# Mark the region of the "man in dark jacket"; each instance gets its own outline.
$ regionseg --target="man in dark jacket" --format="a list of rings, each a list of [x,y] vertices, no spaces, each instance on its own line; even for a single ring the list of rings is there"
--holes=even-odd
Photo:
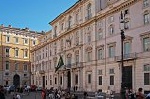
[[[3,91],[3,86],[0,85],[0,99],[5,99],[4,90]]]

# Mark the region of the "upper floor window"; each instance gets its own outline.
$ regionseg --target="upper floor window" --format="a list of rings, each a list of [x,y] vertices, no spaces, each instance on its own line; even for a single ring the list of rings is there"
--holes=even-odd
[[[87,62],[88,62],[92,60],[92,52],[90,51],[88,52],[87,53]]]
[[[103,49],[98,49],[98,57],[99,61],[101,59],[103,59]]]
[[[114,74],[114,72],[115,74],[114,69],[109,69],[109,74]]]
[[[143,7],[145,7],[149,6],[149,0],[143,0]]]
[[[108,20],[110,24],[111,23],[114,22],[114,16],[110,16]]]
[[[24,58],[27,58],[28,56],[28,50],[24,50]]]
[[[24,44],[27,45],[28,43],[28,39],[25,38],[24,40]]]
[[[19,39],[20,38],[16,37],[15,38],[15,43],[18,44],[19,42],[18,38]]]
[[[76,13],[75,17],[77,18],[75,19],[77,23],[79,20],[79,13]]]
[[[125,55],[129,54],[131,49],[131,45],[130,42],[125,42],[124,45],[124,53]]]
[[[91,84],[91,74],[88,74],[88,84]]]
[[[144,24],[148,24],[149,22],[149,18],[150,20],[149,16],[149,12],[147,11],[145,11],[143,16],[144,18]]]
[[[6,65],[5,70],[9,70],[9,61],[6,61],[5,67]]]
[[[10,36],[6,36],[6,43],[9,43],[10,41]]]
[[[109,46],[109,57],[111,58],[115,56],[115,46]]]
[[[68,23],[68,29],[71,28],[72,22],[72,18],[73,17],[69,16]]]
[[[88,43],[91,42],[91,34],[89,32],[87,35],[87,41]]]
[[[144,68],[145,73],[146,71],[150,71],[150,64],[146,64],[145,63]]]
[[[17,47],[15,50],[15,57],[18,57],[19,55],[19,49]]]
[[[65,29],[64,28],[64,23],[61,23],[61,30]]]
[[[34,39],[32,42],[33,46],[36,45],[36,41]]]
[[[103,37],[103,33],[101,29],[98,33],[98,37],[97,35],[98,40],[101,40]]]
[[[150,38],[148,37],[144,38],[143,39],[143,51],[150,51]]]
[[[112,25],[110,25],[109,29],[109,33],[110,35],[114,34],[114,26]]]
[[[87,19],[91,18],[92,16],[91,8],[91,4],[90,2],[87,6]]]
[[[18,63],[15,63],[14,67],[15,65],[15,70],[18,70]]]
[[[57,37],[57,26],[55,26],[54,29],[54,33],[53,37]]]
[[[28,65],[26,64],[25,63],[23,69],[24,67],[24,71],[27,71],[28,69]]]
[[[127,29],[125,30],[129,29],[130,23],[129,19],[125,19],[124,24],[124,29]]]
[[[5,50],[6,56],[7,57],[9,57],[10,48],[6,48]]]
[[[144,67],[144,85],[150,85],[150,64],[145,64]]]
[[[75,62],[78,63],[79,63],[79,55],[77,53],[75,56]]]

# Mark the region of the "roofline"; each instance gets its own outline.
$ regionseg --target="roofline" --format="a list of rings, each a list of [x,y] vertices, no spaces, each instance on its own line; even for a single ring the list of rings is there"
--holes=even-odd
[[[62,15],[71,9],[77,4],[81,1],[83,0],[78,0],[78,1],[66,10],[60,14],[54,19],[50,22],[47,24],[51,24],[50,25],[60,17],[62,16],[60,15]]]

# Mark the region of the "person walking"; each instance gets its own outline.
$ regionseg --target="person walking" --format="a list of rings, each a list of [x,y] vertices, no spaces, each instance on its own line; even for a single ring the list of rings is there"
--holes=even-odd
[[[144,94],[142,92],[143,89],[141,88],[139,88],[137,93],[136,94],[136,99],[145,99]]]
[[[3,86],[0,86],[0,99],[5,99],[4,90],[3,91]]]
[[[44,88],[42,90],[42,99],[46,99],[46,92]]]

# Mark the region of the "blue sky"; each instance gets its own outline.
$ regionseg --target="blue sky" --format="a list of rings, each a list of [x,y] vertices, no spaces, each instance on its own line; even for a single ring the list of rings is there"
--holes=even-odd
[[[23,28],[28,27],[30,30],[39,31],[39,32],[43,30],[43,31],[47,31],[51,29],[51,27],[48,23],[58,16],[58,15],[66,10],[70,7],[76,2],[79,0],[0,0],[0,24],[4,24],[4,26],[12,25],[12,27],[21,28]]]

